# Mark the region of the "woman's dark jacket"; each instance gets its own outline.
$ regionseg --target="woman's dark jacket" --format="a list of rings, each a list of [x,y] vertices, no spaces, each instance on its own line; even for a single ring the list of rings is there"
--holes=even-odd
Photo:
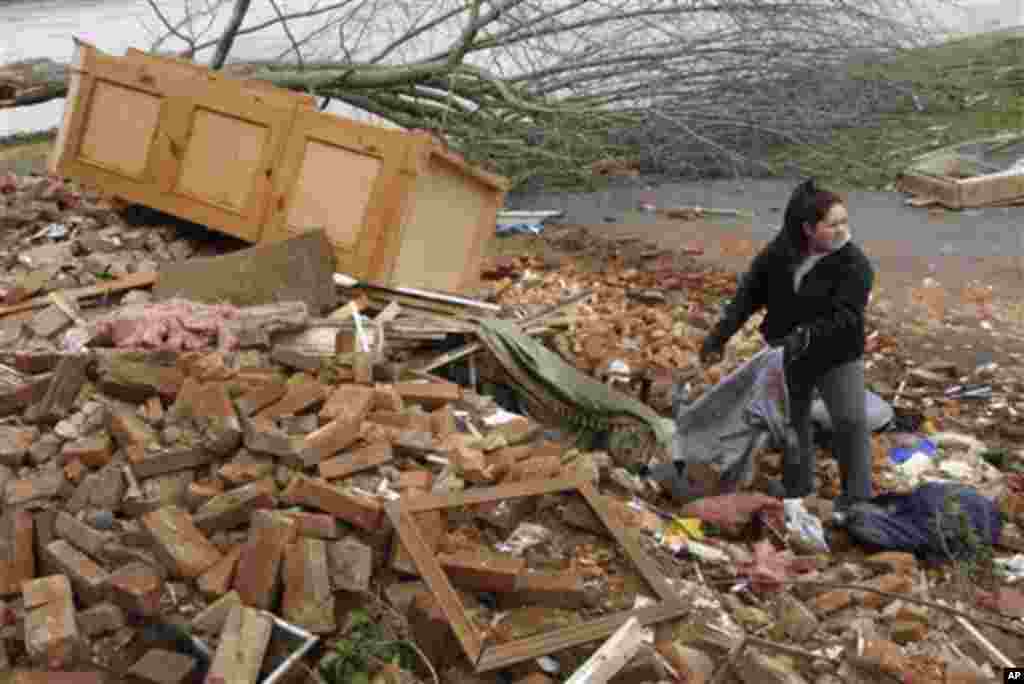
[[[804,275],[798,292],[794,292],[794,274],[803,258],[781,234],[763,249],[754,259],[750,269],[740,280],[738,291],[710,336],[723,345],[760,307],[768,310],[759,330],[769,344],[777,344],[799,325],[810,329],[810,345],[807,352],[792,369],[793,375],[811,380],[839,365],[862,357],[865,350],[865,334],[864,313],[874,280],[874,269],[864,252],[851,241],[840,249],[823,257]]]

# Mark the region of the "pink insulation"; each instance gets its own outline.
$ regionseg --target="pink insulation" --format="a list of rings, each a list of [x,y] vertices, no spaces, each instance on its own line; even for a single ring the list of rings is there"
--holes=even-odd
[[[214,348],[225,352],[238,348],[238,340],[228,323],[239,318],[239,309],[231,305],[208,305],[180,299],[173,300],[120,310],[94,324],[94,340],[105,341],[119,348],[143,349],[169,351],[196,351]]]

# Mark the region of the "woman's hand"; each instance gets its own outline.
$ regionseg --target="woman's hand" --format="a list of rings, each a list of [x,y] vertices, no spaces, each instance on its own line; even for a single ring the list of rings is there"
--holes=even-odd
[[[705,366],[718,364],[722,360],[725,344],[716,335],[708,335],[703,342],[699,354],[700,363]]]
[[[799,326],[783,339],[782,345],[784,352],[784,359],[786,364],[799,359],[806,354],[810,344],[810,330],[803,326]]]

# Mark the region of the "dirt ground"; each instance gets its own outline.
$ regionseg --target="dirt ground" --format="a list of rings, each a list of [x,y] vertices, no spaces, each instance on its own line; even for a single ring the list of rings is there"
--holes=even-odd
[[[916,342],[904,351],[918,350],[910,356],[923,362],[932,361],[937,355],[967,370],[993,360],[1003,366],[1019,365],[1024,359],[1024,321],[1020,308],[1024,295],[1024,259],[1015,255],[986,257],[962,256],[940,256],[928,258],[910,254],[905,240],[869,240],[859,243],[877,267],[876,285],[869,314],[875,326]],[[684,221],[667,219],[650,222],[609,222],[585,226],[597,235],[612,240],[638,239],[671,251],[700,244],[705,253],[696,260],[709,266],[739,272],[747,267],[763,240],[751,239],[749,226],[742,223],[708,220]],[[965,297],[964,289],[970,282],[992,287],[990,306],[982,311]],[[915,299],[927,277],[937,282],[931,308]],[[936,306],[946,315],[938,319]],[[982,325],[987,320],[991,330]]]

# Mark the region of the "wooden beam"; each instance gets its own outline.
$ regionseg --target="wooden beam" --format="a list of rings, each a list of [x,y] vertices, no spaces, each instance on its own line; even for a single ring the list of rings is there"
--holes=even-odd
[[[590,485],[576,478],[560,478],[553,480],[534,480],[443,495],[425,495],[389,504],[387,511],[401,542],[409,553],[419,573],[427,583],[477,672],[487,672],[600,639],[612,634],[633,617],[642,627],[684,615],[688,609],[670,587],[655,565],[615,519],[609,516]],[[655,605],[617,613],[571,627],[485,649],[453,588],[435,556],[424,541],[415,519],[416,513],[559,492],[574,492],[582,495],[624,550],[627,555],[661,600]]]
[[[146,272],[133,274],[105,283],[78,288],[68,289],[59,292],[73,301],[133,289],[144,288],[153,285],[158,274]],[[0,307],[0,317],[44,307],[54,303],[48,293],[14,305]]]
[[[567,680],[566,684],[605,684],[621,670],[636,654],[642,645],[648,631],[640,624],[636,617],[631,617]]]

